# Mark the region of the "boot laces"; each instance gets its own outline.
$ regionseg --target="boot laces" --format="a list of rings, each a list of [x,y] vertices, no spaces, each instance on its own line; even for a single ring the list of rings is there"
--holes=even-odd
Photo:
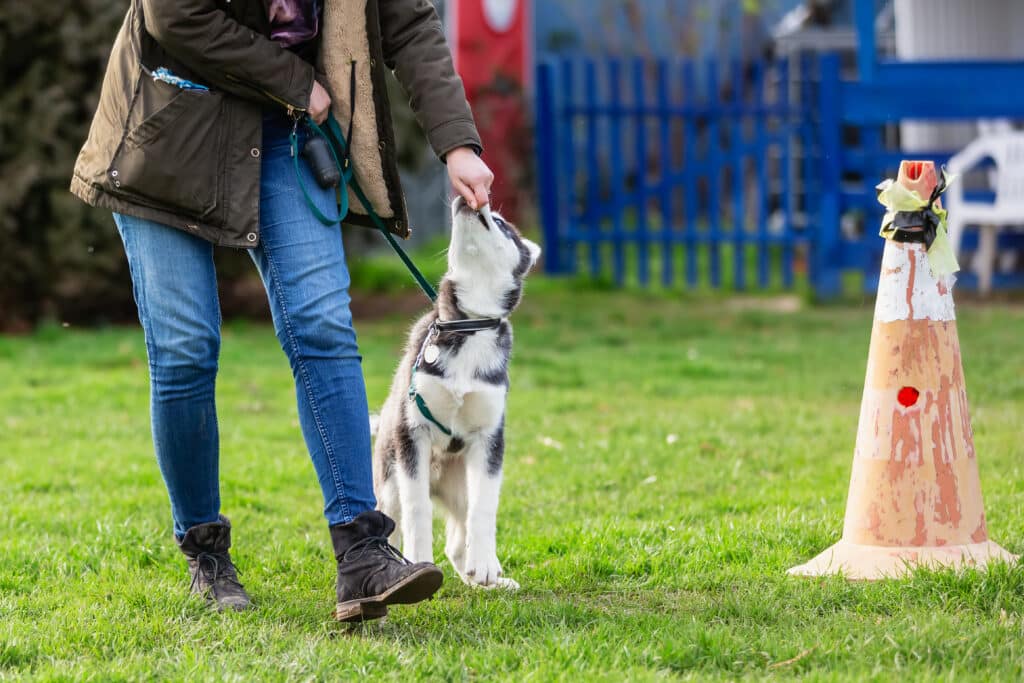
[[[383,555],[393,558],[403,564],[412,564],[408,559],[403,556],[399,550],[390,544],[386,536],[369,536],[356,542],[346,550],[342,557],[342,561],[346,562],[359,560],[369,552],[377,552]]]
[[[195,588],[201,577],[206,578],[209,583],[210,589],[216,596],[216,586],[219,579],[233,584],[241,588],[242,586],[237,577],[237,569],[233,564],[227,552],[201,552],[196,555],[197,569],[192,579],[190,590]]]

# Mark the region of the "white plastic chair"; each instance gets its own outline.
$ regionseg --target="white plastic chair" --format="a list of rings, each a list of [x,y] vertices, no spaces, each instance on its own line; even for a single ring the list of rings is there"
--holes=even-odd
[[[948,170],[956,174],[962,174],[986,158],[991,158],[997,168],[989,177],[995,193],[995,201],[991,203],[968,202],[963,199],[963,182],[954,182],[945,193],[944,201],[949,212],[948,225],[952,248],[959,255],[965,225],[972,224],[979,225],[979,245],[974,264],[979,278],[979,290],[984,293],[990,292],[996,255],[997,232],[1000,227],[1024,227],[1024,132],[1002,132],[977,138],[949,160]]]

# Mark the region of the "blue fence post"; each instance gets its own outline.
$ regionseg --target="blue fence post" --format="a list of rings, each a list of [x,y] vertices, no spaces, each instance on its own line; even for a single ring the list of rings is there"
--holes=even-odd
[[[722,197],[721,178],[723,158],[720,142],[720,123],[723,112],[719,93],[718,64],[710,59],[706,64],[707,90],[707,131],[708,151],[707,155],[708,169],[708,245],[710,280],[711,287],[718,289],[721,285],[720,243],[722,239],[721,222],[722,212],[721,201]]]
[[[634,136],[635,172],[635,195],[637,199],[634,216],[636,224],[634,230],[637,244],[638,278],[641,285],[646,286],[649,280],[649,250],[648,197],[647,175],[649,150],[647,144],[647,107],[645,83],[646,75],[646,62],[641,58],[636,58],[632,66],[633,94],[633,106],[636,112]]]
[[[746,289],[746,246],[745,167],[745,160],[748,155],[744,133],[745,111],[745,90],[744,75],[739,60],[732,60],[731,65],[731,80],[732,100],[730,104],[732,112],[729,142],[731,147],[732,184],[731,191],[733,195],[732,210],[733,268],[733,289],[741,291]]]
[[[877,59],[875,29],[875,16],[876,4],[875,0],[854,0],[854,17],[857,34],[857,59],[859,75],[862,81],[870,82],[875,79],[877,68]]]
[[[824,55],[820,62],[820,86],[818,102],[820,119],[819,132],[821,147],[820,167],[821,189],[818,206],[817,228],[811,233],[813,256],[813,281],[816,294],[819,298],[836,297],[840,292],[840,277],[841,207],[840,203],[841,157],[841,114],[840,110],[841,78],[839,57],[835,55]]]
[[[586,186],[586,207],[584,211],[589,249],[590,273],[595,278],[600,275],[602,267],[601,247],[602,239],[600,207],[601,169],[598,158],[598,146],[601,142],[598,138],[597,116],[598,104],[596,67],[593,60],[589,59],[584,63],[584,106],[586,125],[585,133],[586,165],[589,176]]]
[[[884,240],[880,240],[872,226],[879,225],[883,214],[883,207],[868,194],[870,205],[863,210],[864,229],[860,236],[858,267],[863,272],[862,291],[866,294],[873,294],[877,292],[880,274],[879,267],[884,247]],[[877,124],[873,125],[858,125],[861,141],[861,148],[865,162],[862,171],[862,181],[865,189],[870,193],[870,188],[887,176],[887,172],[891,169],[894,177],[899,165],[889,168],[881,127]]]
[[[538,192],[540,207],[540,214],[544,238],[544,254],[545,272],[552,274],[563,273],[563,268],[561,256],[560,221],[558,195],[558,174],[556,168],[556,115],[553,100],[553,68],[551,64],[541,62],[536,69],[536,140],[538,171]]]
[[[661,280],[663,286],[668,287],[672,284],[674,275],[672,238],[673,234],[672,181],[672,168],[668,79],[668,66],[665,60],[659,60],[657,64],[657,103],[659,130],[659,180],[658,191],[660,204],[662,253]]]
[[[622,124],[625,113],[622,101],[621,84],[622,64],[618,58],[611,58],[608,63],[607,75],[609,84],[609,94],[607,110],[609,114],[609,145],[610,183],[609,192],[612,217],[612,236],[613,274],[615,282],[619,285],[624,284],[626,275],[625,254],[626,235],[624,225],[624,215],[626,203],[625,192],[625,176],[623,162]]]
[[[578,272],[577,254],[578,250],[577,242],[580,232],[577,209],[580,204],[578,200],[577,153],[574,126],[576,113],[574,108],[576,104],[575,93],[574,61],[565,58],[560,66],[559,99],[561,106],[557,112],[556,142],[559,146],[562,164],[557,170],[565,176],[561,186],[566,193],[560,197],[563,208],[561,213],[566,223],[563,231],[565,246],[560,256],[563,272],[574,274]]]
[[[781,248],[782,264],[782,285],[786,290],[792,287],[794,278],[793,267],[796,234],[794,220],[794,208],[796,189],[796,182],[792,157],[794,152],[795,138],[799,133],[798,128],[800,119],[804,111],[809,111],[808,107],[794,111],[790,96],[789,61],[781,61],[776,69],[779,82],[778,95],[779,107],[781,111],[780,120],[781,135],[780,140],[780,167],[779,172],[783,181],[782,188],[782,197],[784,217],[784,225]]]
[[[801,201],[804,235],[808,243],[807,259],[808,279],[813,288],[814,284],[814,230],[819,212],[821,180],[818,176],[818,167],[815,160],[817,145],[817,134],[820,116],[816,120],[813,116],[816,104],[813,78],[815,74],[814,68],[820,61],[806,53],[793,63],[798,63],[799,117],[797,124],[799,135],[801,156],[798,161],[798,171],[795,176]]]
[[[754,102],[757,113],[754,121],[756,153],[754,157],[755,173],[757,185],[755,215],[757,234],[757,280],[760,288],[767,288],[769,284],[770,245],[768,226],[768,209],[770,205],[770,197],[767,166],[768,161],[767,122],[769,115],[769,109],[766,104],[765,93],[766,65],[756,64],[754,72]],[[783,155],[787,154],[784,148]]]
[[[699,156],[696,126],[696,120],[700,107],[696,84],[695,67],[694,62],[686,62],[683,67],[682,79],[683,83],[684,125],[684,149],[682,165],[682,180],[685,194],[684,215],[685,250],[685,266],[686,282],[689,287],[697,288],[699,275],[697,254],[698,244],[699,197],[697,192],[698,164],[702,161]]]

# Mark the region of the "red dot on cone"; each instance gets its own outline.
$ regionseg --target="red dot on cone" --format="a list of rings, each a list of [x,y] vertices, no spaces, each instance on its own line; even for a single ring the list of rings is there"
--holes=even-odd
[[[906,407],[913,406],[918,400],[920,393],[916,388],[907,386],[900,389],[897,396],[897,399],[900,404]]]

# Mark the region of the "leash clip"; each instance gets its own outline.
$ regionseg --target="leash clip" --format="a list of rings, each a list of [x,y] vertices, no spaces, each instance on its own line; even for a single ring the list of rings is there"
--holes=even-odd
[[[292,158],[296,157],[297,151],[297,146],[298,134],[297,132],[300,119],[299,115],[292,114],[293,124],[289,139],[290,142],[289,147],[289,153]]]

